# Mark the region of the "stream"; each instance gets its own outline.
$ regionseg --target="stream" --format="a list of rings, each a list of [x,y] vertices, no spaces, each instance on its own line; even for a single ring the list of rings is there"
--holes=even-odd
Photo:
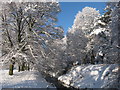
[[[71,87],[65,87],[62,82],[60,82],[57,78],[49,76],[48,74],[45,78],[47,82],[52,83],[57,89],[58,90],[65,90],[63,89],[68,90],[80,90],[73,87],[69,86]]]

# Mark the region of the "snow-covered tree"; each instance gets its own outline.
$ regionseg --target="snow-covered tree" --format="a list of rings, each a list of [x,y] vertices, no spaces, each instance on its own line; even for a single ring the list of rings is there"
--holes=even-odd
[[[67,61],[66,61],[65,57],[66,43],[66,37],[65,37],[61,39],[57,39],[50,41],[51,40],[47,41],[46,40],[46,44],[50,46],[49,47],[45,47],[44,51],[45,49],[45,57],[42,62],[42,63],[46,63],[43,65],[44,67],[39,66],[38,68],[40,68],[41,72],[49,74],[53,76],[56,76],[62,74],[66,66]]]
[[[57,20],[56,16],[59,11],[60,11],[59,4],[56,2],[18,2],[20,3],[14,2],[9,2],[11,3],[6,3],[2,4],[2,10],[0,11],[4,12],[1,14],[2,22],[3,38],[4,36],[3,43],[3,51],[5,52],[3,56],[4,57],[6,57],[2,59],[6,62],[11,62],[12,64],[16,62],[19,64],[31,63],[36,64],[37,62],[41,62],[41,58],[43,58],[44,54],[44,49],[42,48],[44,44],[45,41],[48,40],[59,38],[61,37],[60,34],[64,32],[59,28],[55,27],[55,23]]]
[[[82,12],[79,11],[75,18],[74,23],[71,29],[70,28],[67,34],[67,40],[68,46],[67,48],[68,52],[67,50],[68,56],[68,60],[69,60],[73,62],[79,61],[77,62],[81,63],[87,63],[86,58],[87,58],[87,54],[86,47],[89,40],[88,36],[93,30],[94,24],[99,16],[100,15],[99,12],[100,11],[98,11],[94,8],[88,7],[84,7],[86,8],[83,8]]]
[[[88,52],[88,55],[92,55],[88,58],[91,59],[91,56],[94,56],[94,64],[95,62],[98,63],[104,63],[104,61],[107,62],[105,59],[105,55],[109,52],[106,51],[108,50],[110,46],[109,47],[110,39],[110,33],[108,27],[107,29],[107,25],[106,28],[104,28],[100,27],[93,30],[93,33],[92,31],[89,37],[89,42],[87,43],[87,47],[86,48]]]
[[[98,18],[100,14],[99,11],[98,11],[94,8],[88,7],[86,7],[81,10],[83,11],[79,11],[76,16],[74,22],[73,27],[72,25],[73,30],[75,28],[79,29],[78,28],[82,30],[83,31],[85,35],[90,34],[90,32],[94,29],[92,29],[94,25],[94,24]]]
[[[108,10],[101,16],[99,16],[99,17],[96,21],[93,26],[93,30],[89,36],[88,34],[89,40],[89,41],[86,48],[87,48],[87,49],[89,53],[89,55],[94,54],[91,56],[94,56],[94,59],[96,63],[104,63],[102,62],[106,63],[105,62],[107,63],[107,61],[105,57],[106,56],[108,52],[107,51],[110,47],[110,31],[111,31],[109,26],[111,19],[110,20],[111,14],[111,10],[107,5],[105,9],[106,10]],[[91,57],[90,55],[89,59]],[[91,52],[92,50],[92,54]]]
[[[119,38],[119,3],[117,2],[111,2],[113,3],[108,3],[108,7],[111,9],[108,9],[112,11],[111,12],[110,16],[111,22],[109,23],[110,33],[110,41],[108,45],[109,45],[109,47],[106,51],[107,53],[105,57],[105,58],[107,61],[107,63],[118,63],[119,61],[120,56],[119,58],[119,51],[120,53],[119,48],[119,41],[120,43]]]
[[[118,0],[118,2],[110,3],[109,7],[110,6],[112,10],[112,12],[111,17],[112,15],[111,19],[112,21],[110,27],[111,25],[111,37],[112,35],[111,42],[111,47],[108,54],[108,60],[109,58],[112,62],[113,63],[118,63],[119,66],[118,71],[117,77],[116,80],[117,78],[116,84],[117,86],[115,87],[119,88],[120,86],[120,1]]]
[[[115,5],[117,6],[113,9],[112,16],[112,25],[111,23],[112,31],[112,44],[114,48],[114,51],[115,49],[117,53],[116,62],[119,63],[120,63],[120,2],[119,2]]]

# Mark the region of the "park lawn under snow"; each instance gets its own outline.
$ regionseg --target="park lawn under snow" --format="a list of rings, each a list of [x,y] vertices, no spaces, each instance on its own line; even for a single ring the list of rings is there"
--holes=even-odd
[[[118,65],[116,64],[110,64],[112,65],[108,64],[107,65],[105,64],[100,64],[96,65],[85,65],[73,67],[66,75],[63,75],[58,78],[59,81],[63,82],[65,86],[70,87],[68,86],[72,86],[76,88],[101,88],[106,87],[111,84],[113,83],[114,79],[116,79],[116,77],[115,73],[116,73],[118,69]]]
[[[0,84],[1,88],[56,88],[54,87],[44,79],[38,71],[23,71],[19,72],[16,70],[14,70],[14,75],[10,76],[9,74],[8,76],[8,70],[0,70],[0,78],[1,76],[0,80]]]

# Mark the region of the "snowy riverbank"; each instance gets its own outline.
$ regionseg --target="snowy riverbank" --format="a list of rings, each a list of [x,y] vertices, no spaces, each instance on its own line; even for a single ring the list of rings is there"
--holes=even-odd
[[[76,88],[106,88],[107,86],[107,89],[110,85],[110,88],[113,84],[114,82],[115,84],[116,77],[116,73],[118,69],[117,65],[115,64],[110,64],[112,65],[106,64],[108,65],[104,64],[100,64],[98,65],[85,65],[73,67],[66,75],[63,75],[58,78],[59,81],[63,82],[65,86],[70,87],[68,86],[72,86]]]
[[[47,76],[46,81],[39,72],[34,70],[35,71],[23,71],[19,72],[16,70],[14,70],[14,75],[12,76],[8,75],[8,70],[0,70],[0,89],[3,88],[63,88],[67,87],[71,89],[72,88],[106,88],[111,87],[113,88],[118,86],[113,86],[116,80],[116,75],[118,68],[117,64],[110,64],[112,65],[106,64],[99,64],[97,65],[86,65],[76,66],[71,69],[68,73],[59,77],[58,80],[53,77],[48,77]],[[53,85],[49,83],[53,83],[55,85]],[[61,85],[63,84],[64,86]]]

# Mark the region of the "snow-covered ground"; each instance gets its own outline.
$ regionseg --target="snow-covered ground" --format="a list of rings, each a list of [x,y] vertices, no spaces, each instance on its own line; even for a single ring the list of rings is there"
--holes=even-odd
[[[60,76],[58,79],[59,80],[64,83],[64,85],[68,87],[71,86],[75,87],[76,88],[101,88],[105,87],[103,88],[107,87],[113,83],[114,83],[115,78],[116,80],[116,76],[115,72],[116,73],[118,69],[118,65],[116,64],[110,64],[112,65],[108,64],[107,65],[103,64],[99,64],[97,65],[85,65],[73,67],[70,71],[71,72],[69,72],[65,75]]]
[[[34,70],[35,71],[23,71],[19,72],[16,70],[14,70],[14,75],[10,76],[9,74],[8,76],[8,70],[0,70],[0,87],[1,85],[0,89],[3,88],[56,88],[54,87],[43,78],[39,72]]]

